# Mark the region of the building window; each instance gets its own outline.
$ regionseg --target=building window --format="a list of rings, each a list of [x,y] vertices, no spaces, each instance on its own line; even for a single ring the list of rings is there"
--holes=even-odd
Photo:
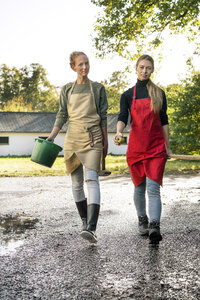
[[[127,144],[127,136],[124,136],[125,141],[124,144]]]
[[[0,145],[8,145],[9,143],[9,137],[3,136],[4,137],[0,137]]]
[[[123,136],[124,141],[120,143],[122,144],[120,145],[127,145],[127,141],[128,137],[127,136]]]

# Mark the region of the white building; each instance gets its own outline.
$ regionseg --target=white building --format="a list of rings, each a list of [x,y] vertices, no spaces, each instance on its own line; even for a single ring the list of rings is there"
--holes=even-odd
[[[24,112],[0,112],[0,156],[15,156],[13,155],[20,156],[26,155],[27,156],[31,155],[34,145],[34,141],[36,137],[40,137],[44,138],[48,137],[53,127],[56,117],[56,113],[46,113]],[[114,137],[116,132],[117,114],[108,114],[108,142],[109,144],[108,153],[118,155],[122,154],[126,154],[127,144],[124,145],[116,146],[113,142]],[[54,142],[59,145],[63,148],[65,135],[67,128],[66,123],[56,138]],[[127,126],[124,132],[124,135],[127,139],[127,143],[128,143],[129,132],[130,126]],[[63,156],[63,151],[58,154]]]

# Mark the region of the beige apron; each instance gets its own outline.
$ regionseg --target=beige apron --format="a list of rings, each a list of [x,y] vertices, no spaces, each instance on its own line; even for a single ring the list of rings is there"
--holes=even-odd
[[[72,94],[76,82],[74,82],[70,91],[69,90],[68,98],[67,107],[69,119],[69,124],[67,133],[65,138],[64,149],[64,156],[66,167],[67,173],[71,173],[82,163],[86,168],[93,169],[97,171],[101,170],[100,169],[100,165],[102,152],[102,132],[100,126],[100,117],[97,112],[96,107],[92,85],[91,81],[89,81],[90,87],[90,93]]]

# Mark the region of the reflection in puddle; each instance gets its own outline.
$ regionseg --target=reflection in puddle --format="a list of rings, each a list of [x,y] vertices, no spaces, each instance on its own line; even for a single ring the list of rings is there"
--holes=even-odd
[[[40,220],[36,219],[31,219],[31,218],[24,215],[20,216],[18,215],[12,216],[14,215],[8,215],[4,216],[0,216],[0,231],[4,234],[13,233],[20,234],[24,233],[27,229],[33,229],[35,228],[35,224]]]
[[[35,229],[35,225],[39,220],[38,219],[34,219],[25,215],[26,214],[19,215],[21,214],[18,214],[14,215],[8,215],[0,216],[0,235],[3,235],[3,239],[1,239],[0,250],[0,256],[7,255],[14,253],[17,249],[19,247],[23,245],[24,244],[24,240],[23,240],[21,235],[25,233],[27,229],[28,230]]]
[[[2,256],[10,254],[15,252],[17,248],[23,245],[24,241],[22,240],[16,240],[12,239],[10,240],[6,242],[5,241],[3,245],[0,245],[0,256]]]

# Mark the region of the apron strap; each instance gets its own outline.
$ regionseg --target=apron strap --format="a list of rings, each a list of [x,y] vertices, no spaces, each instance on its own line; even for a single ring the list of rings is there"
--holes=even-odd
[[[133,108],[136,109],[136,84],[133,89]]]
[[[68,95],[68,99],[69,101],[73,90],[76,83],[76,80],[72,85],[71,89],[69,91]]]
[[[70,98],[76,83],[76,80],[72,85],[71,89],[69,90],[68,97],[68,101]],[[94,101],[95,99],[93,89],[91,80],[89,80],[90,89],[93,99]]]
[[[133,101],[137,100],[136,99],[136,85],[134,86],[133,95]]]
[[[92,97],[94,101],[95,104],[95,100],[94,93],[91,80],[89,80],[90,89]]]

